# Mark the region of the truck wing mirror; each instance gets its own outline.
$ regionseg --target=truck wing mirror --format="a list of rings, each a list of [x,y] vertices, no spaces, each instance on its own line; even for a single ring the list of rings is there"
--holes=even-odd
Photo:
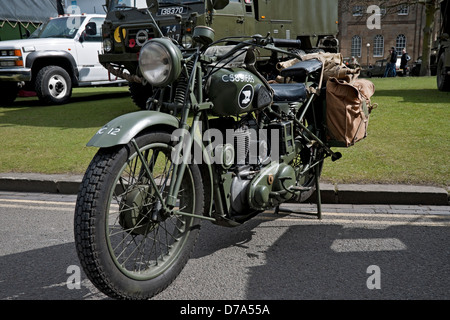
[[[148,9],[153,15],[157,13],[159,8],[158,1],[156,0],[146,0],[147,7]]]
[[[229,0],[209,0],[207,1],[208,9],[212,9],[219,10],[224,8],[229,4]]]
[[[97,27],[95,22],[89,22],[86,26],[86,34],[89,36],[93,36],[97,35]]]

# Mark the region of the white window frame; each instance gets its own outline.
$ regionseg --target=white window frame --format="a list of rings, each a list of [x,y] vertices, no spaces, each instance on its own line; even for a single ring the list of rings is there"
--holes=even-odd
[[[360,5],[356,5],[352,7],[352,15],[355,16],[362,16],[366,11],[366,10],[365,6]]]
[[[396,38],[396,51],[399,56],[402,54],[402,50],[406,48],[406,40],[407,40],[405,35],[403,34],[399,34]]]
[[[360,36],[356,35],[354,35],[351,40],[351,56],[360,57],[361,57],[362,53],[362,39]]]
[[[408,15],[409,13],[409,5],[405,4],[401,5],[400,5],[398,9],[398,15]]]
[[[384,55],[384,36],[380,34],[379,34],[375,36],[373,40],[373,57],[383,57]]]

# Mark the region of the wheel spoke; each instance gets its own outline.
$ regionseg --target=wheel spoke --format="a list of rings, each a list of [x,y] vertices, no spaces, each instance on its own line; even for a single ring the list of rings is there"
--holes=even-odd
[[[114,298],[131,298],[148,299],[172,282],[186,263],[194,246],[199,230],[192,227],[199,221],[192,216],[180,215],[175,213],[178,209],[189,214],[200,215],[204,203],[201,173],[196,165],[187,166],[182,179],[179,191],[175,198],[176,207],[171,212],[161,209],[161,202],[166,200],[174,166],[171,161],[171,156],[174,146],[170,134],[163,132],[152,132],[135,138],[135,142],[126,146],[100,149],[92,161],[83,179],[75,210],[75,239],[77,252],[86,275],[99,290]],[[140,147],[140,154],[128,152],[136,145]]]
[[[139,158],[135,155],[127,161],[117,180],[118,181],[116,191],[112,194],[111,201],[118,210],[111,207],[109,219],[110,223],[108,235],[110,243],[110,249],[118,265],[127,272],[152,274],[152,269],[164,267],[182,244],[180,240],[186,235],[186,224],[191,218],[178,215],[162,218],[164,220],[157,222],[152,220],[155,203],[157,199],[155,192],[149,184],[149,179]],[[148,168],[153,172],[153,178],[157,184],[160,194],[166,197],[174,166],[170,158],[172,150],[168,147],[149,148],[141,151],[147,160]],[[189,179],[183,178],[182,186],[179,191],[180,210],[192,212],[193,186]]]

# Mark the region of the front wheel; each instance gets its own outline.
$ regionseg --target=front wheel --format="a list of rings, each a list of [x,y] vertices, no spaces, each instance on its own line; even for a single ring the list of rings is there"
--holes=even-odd
[[[48,66],[41,69],[38,73],[36,77],[35,86],[35,90],[39,99],[46,104],[62,104],[67,103],[71,96],[72,92],[72,84],[71,79],[69,75],[66,70],[60,67],[56,66]]]
[[[442,53],[438,61],[437,68],[437,85],[439,90],[442,91],[450,91],[450,75],[448,74],[449,70],[449,69],[445,67],[445,53]]]
[[[18,94],[19,90],[18,83],[16,82],[0,82],[0,98],[1,96],[0,102],[0,106],[11,106],[15,100]]]
[[[124,299],[148,299],[166,288],[178,275],[186,264],[193,249],[199,232],[199,220],[190,216],[173,214],[168,216],[160,214],[161,205],[140,159],[132,145],[123,146],[99,150],[90,165],[82,181],[76,204],[74,225],[76,249],[81,263],[87,276],[98,289],[110,297]],[[153,132],[137,137],[136,141],[152,173],[161,195],[166,198],[170,186],[173,169],[171,154],[174,147],[170,134],[162,132]],[[203,210],[203,187],[199,168],[194,165],[188,165],[184,174],[174,210],[192,214],[201,215]]]
[[[143,85],[139,83],[130,82],[129,85],[129,91],[131,95],[131,97],[133,101],[136,106],[143,110],[147,110],[147,100],[152,96],[153,92],[151,85],[147,84]]]

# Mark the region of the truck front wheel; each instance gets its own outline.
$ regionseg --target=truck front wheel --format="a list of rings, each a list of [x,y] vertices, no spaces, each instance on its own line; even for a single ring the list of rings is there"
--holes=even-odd
[[[36,78],[35,87],[36,93],[40,100],[46,104],[62,104],[67,103],[71,96],[72,92],[72,84],[71,79],[67,71],[60,67],[56,66],[48,66],[41,69],[38,73]]]
[[[15,100],[18,94],[19,89],[18,84],[17,82],[0,82],[0,97],[1,97],[0,101],[0,105],[3,106],[10,106]]]
[[[131,97],[136,106],[143,110],[147,110],[146,109],[147,100],[152,96],[153,92],[152,88],[150,84],[143,85],[139,83],[131,82],[129,84],[129,91],[131,95]]]
[[[445,53],[442,53],[438,61],[437,70],[437,85],[439,90],[442,91],[450,91],[450,76],[448,73],[450,69],[445,67]]]

